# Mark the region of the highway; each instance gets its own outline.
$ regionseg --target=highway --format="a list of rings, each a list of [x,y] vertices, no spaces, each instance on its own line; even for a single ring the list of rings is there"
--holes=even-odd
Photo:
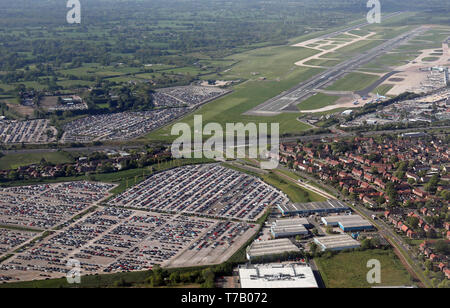
[[[399,45],[407,42],[414,37],[427,31],[430,28],[422,26],[400,35],[392,39],[388,40],[366,52],[362,53],[327,70],[292,88],[246,112],[245,115],[275,115],[287,110],[292,105],[296,105],[313,94],[316,89],[319,89],[338,80],[350,71],[355,69],[370,62],[381,55],[394,49]]]

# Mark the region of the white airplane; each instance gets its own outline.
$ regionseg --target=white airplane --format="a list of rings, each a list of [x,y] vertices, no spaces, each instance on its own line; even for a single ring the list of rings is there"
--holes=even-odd
[[[380,96],[378,92],[377,94],[377,99],[386,99],[386,96]]]

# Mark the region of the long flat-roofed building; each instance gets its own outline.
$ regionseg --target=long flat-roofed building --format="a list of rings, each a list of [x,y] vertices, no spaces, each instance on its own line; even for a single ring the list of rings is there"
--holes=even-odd
[[[318,288],[318,285],[312,270],[308,265],[296,264],[267,264],[263,265],[247,265],[239,267],[239,272],[241,288]]]
[[[319,237],[314,238],[314,242],[320,247],[322,251],[329,250],[335,250],[335,251],[339,250],[359,248],[360,247],[360,243],[352,238],[351,236],[344,234],[340,235],[335,235],[331,236]]]
[[[344,203],[338,200],[333,200],[329,200],[320,202],[298,203],[291,203],[278,205],[279,209],[283,215],[310,214],[315,213],[337,213],[346,211],[350,209],[350,207]]]
[[[273,224],[271,228],[272,237],[276,238],[289,237],[294,237],[298,235],[308,235],[309,231],[305,227],[311,225],[306,218],[294,218],[292,219],[284,219],[276,220]]]
[[[364,219],[358,215],[343,215],[339,216],[332,216],[322,217],[321,219],[324,224],[328,226],[339,226],[344,232],[361,231],[373,229],[373,225],[369,221]]]
[[[274,238],[293,237],[294,237],[298,235],[308,235],[309,233],[307,229],[302,225],[294,225],[290,226],[278,226],[274,227],[274,225],[271,229],[271,232]]]
[[[277,240],[261,241],[255,241],[247,250],[247,259],[250,260],[253,258],[258,257],[274,255],[292,252],[300,252],[300,249],[295,245],[288,239],[275,239]]]
[[[296,217],[298,218],[288,218],[280,219],[276,220],[274,224],[277,226],[283,226],[296,224],[303,225],[308,228],[308,227],[312,226],[308,219],[306,218]]]

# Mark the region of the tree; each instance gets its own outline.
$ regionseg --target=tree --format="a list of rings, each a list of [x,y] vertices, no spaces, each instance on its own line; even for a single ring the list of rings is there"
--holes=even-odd
[[[318,248],[318,246],[315,242],[311,242],[309,248],[310,246],[310,251],[313,256],[315,256],[317,252]]]
[[[445,255],[450,255],[450,244],[448,243],[444,240],[438,240],[434,245],[435,250],[439,253]]]
[[[434,175],[424,187],[424,188],[427,192],[434,193],[436,192],[439,181],[439,177],[438,175]]]
[[[180,282],[180,273],[177,271],[170,273],[169,279],[172,284],[176,284]]]
[[[430,271],[434,270],[433,269],[433,264],[430,260],[426,260],[424,263],[425,268]]]
[[[419,222],[419,218],[411,216],[406,219],[407,225],[414,230],[416,230],[418,227]]]

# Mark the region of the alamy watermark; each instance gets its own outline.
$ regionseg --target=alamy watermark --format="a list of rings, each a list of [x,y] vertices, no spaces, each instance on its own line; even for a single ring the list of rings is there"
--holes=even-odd
[[[279,153],[279,123],[270,123],[270,132],[268,123],[249,123],[245,124],[241,123],[226,123],[224,129],[220,123],[209,123],[203,126],[203,119],[201,115],[194,115],[194,129],[186,123],[176,123],[172,128],[171,135],[175,136],[179,136],[173,143],[171,149],[173,157],[178,158],[199,158],[222,159],[248,158],[257,159],[261,158],[260,167],[263,169],[274,169],[278,167]],[[205,135],[210,137],[204,142],[203,138]]]
[[[67,13],[66,17],[67,23],[72,24],[80,24],[81,22],[81,4],[79,0],[68,0],[66,7],[71,9]]]
[[[367,3],[367,8],[370,8],[370,10],[367,15],[367,22],[370,24],[379,23],[377,24],[381,23],[381,4],[379,0],[369,0]]]
[[[81,282],[81,262],[75,259],[69,259],[66,265],[70,269],[66,275],[67,282],[70,284],[80,284]]]
[[[379,260],[375,259],[372,259],[367,262],[367,268],[370,268],[366,276],[366,279],[369,284],[380,284],[381,282],[381,264]]]

